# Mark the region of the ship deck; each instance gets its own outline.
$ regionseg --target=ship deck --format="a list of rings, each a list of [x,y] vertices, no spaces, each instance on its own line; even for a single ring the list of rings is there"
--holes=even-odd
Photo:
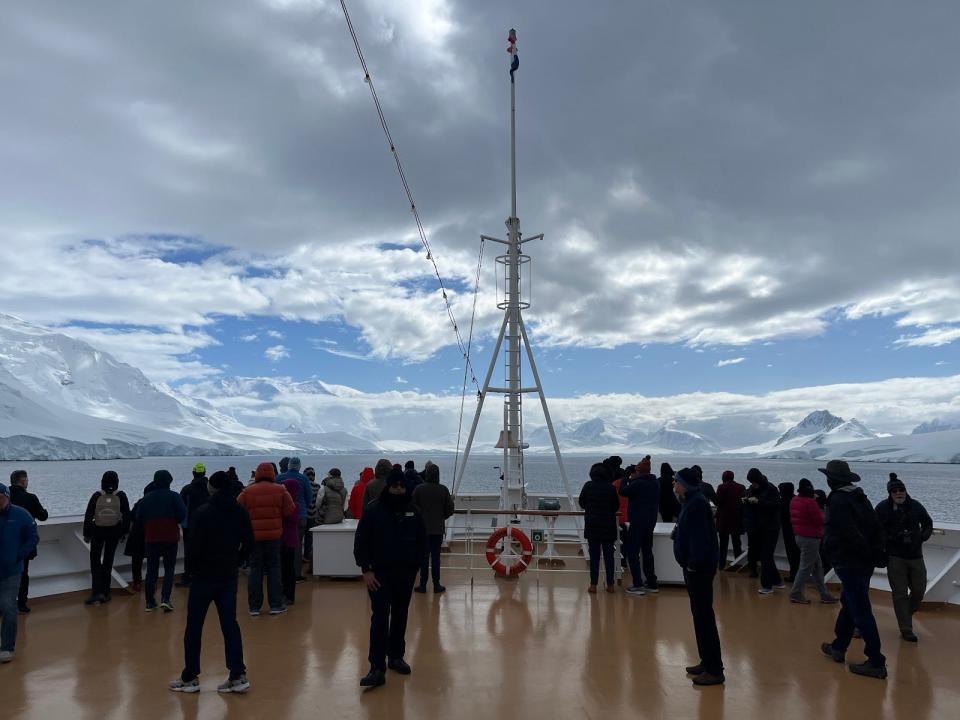
[[[174,614],[144,613],[141,598],[115,590],[112,604],[87,609],[78,593],[34,600],[32,614],[22,617],[15,661],[0,668],[0,717],[24,720],[59,718],[270,718],[319,717],[412,719],[417,718],[740,718],[938,718],[955,717],[960,697],[954,664],[960,611],[949,605],[923,609],[915,621],[920,644],[901,642],[887,594],[873,595],[891,677],[885,682],[855,676],[819,653],[819,642],[830,638],[836,607],[791,605],[784,594],[762,599],[749,579],[721,572],[716,603],[727,674],[726,686],[695,689],[682,668],[697,660],[689,610],[684,588],[664,587],[657,596],[587,595],[582,575],[541,573],[506,582],[478,572],[472,585],[466,571],[449,571],[445,596],[413,595],[405,655],[415,671],[407,678],[389,672],[387,686],[362,693],[357,682],[367,669],[368,603],[359,581],[309,581],[297,587],[297,603],[285,616],[249,618],[241,581],[240,618],[251,689],[247,695],[219,696],[214,687],[225,678],[222,641],[212,607],[204,632],[202,692],[193,696],[171,693],[165,686],[181,670],[186,591],[176,590]],[[856,640],[848,658],[863,657]]]

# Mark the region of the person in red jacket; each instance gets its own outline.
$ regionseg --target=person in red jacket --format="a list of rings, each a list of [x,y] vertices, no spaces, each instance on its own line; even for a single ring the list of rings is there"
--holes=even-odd
[[[813,484],[804,477],[799,483],[798,495],[791,499],[789,508],[791,523],[800,552],[800,562],[790,594],[790,602],[800,604],[811,604],[804,596],[804,586],[812,576],[823,603],[832,605],[838,601],[825,586],[823,569],[820,554],[820,544],[823,536],[824,516],[815,498]]]
[[[351,491],[348,503],[348,511],[351,518],[358,520],[362,517],[363,509],[363,500],[364,492],[368,484],[374,477],[374,469],[370,467],[365,467],[360,474],[359,480],[353,487]]]
[[[267,574],[268,599],[271,615],[283,614],[287,609],[283,599],[280,562],[283,521],[298,510],[286,488],[275,482],[276,474],[272,463],[260,463],[256,471],[256,483],[245,488],[238,498],[238,502],[249,514],[254,533],[255,541],[250,558],[250,572],[248,580],[248,603],[250,615],[254,617],[260,615],[263,599],[263,575]]]
[[[743,532],[742,511],[742,500],[745,490],[743,485],[735,481],[733,471],[727,470],[722,473],[722,481],[716,492],[717,503],[716,524],[719,536],[719,569],[723,570],[727,565],[727,557],[729,544],[732,538],[735,559],[741,556],[742,550],[741,536]]]

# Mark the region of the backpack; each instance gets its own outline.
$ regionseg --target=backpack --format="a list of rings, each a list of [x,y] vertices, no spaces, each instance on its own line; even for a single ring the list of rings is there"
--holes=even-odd
[[[114,494],[104,492],[100,492],[97,499],[93,516],[94,525],[102,528],[119,526],[122,518],[120,498]]]

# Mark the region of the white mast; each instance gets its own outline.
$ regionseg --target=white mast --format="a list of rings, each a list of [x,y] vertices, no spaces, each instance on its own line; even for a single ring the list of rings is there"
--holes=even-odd
[[[503,449],[504,454],[501,505],[502,509],[524,509],[526,505],[526,488],[523,463],[523,451],[527,446],[523,439],[522,414],[522,396],[526,393],[538,392],[566,494],[570,498],[570,489],[555,433],[521,313],[531,305],[521,298],[521,267],[530,262],[530,257],[520,252],[523,243],[543,238],[542,234],[523,240],[517,210],[516,138],[516,92],[515,73],[519,64],[516,46],[516,32],[512,28],[509,33],[511,112],[511,215],[506,221],[507,241],[482,235],[482,239],[506,245],[506,253],[496,258],[497,264],[503,268],[505,279],[505,298],[497,307],[505,311],[504,317],[479,399],[477,408],[454,484],[454,495],[458,493],[487,394],[491,392],[504,394],[503,426],[497,447]],[[504,340],[505,387],[491,387],[490,382]],[[527,387],[521,387],[521,345],[525,350],[535,383]]]

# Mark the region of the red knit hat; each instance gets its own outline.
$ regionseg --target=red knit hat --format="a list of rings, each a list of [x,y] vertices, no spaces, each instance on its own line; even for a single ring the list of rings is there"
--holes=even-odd
[[[276,474],[272,463],[266,462],[258,464],[256,471],[255,478],[257,481],[262,480],[266,480],[275,481],[276,477]]]

